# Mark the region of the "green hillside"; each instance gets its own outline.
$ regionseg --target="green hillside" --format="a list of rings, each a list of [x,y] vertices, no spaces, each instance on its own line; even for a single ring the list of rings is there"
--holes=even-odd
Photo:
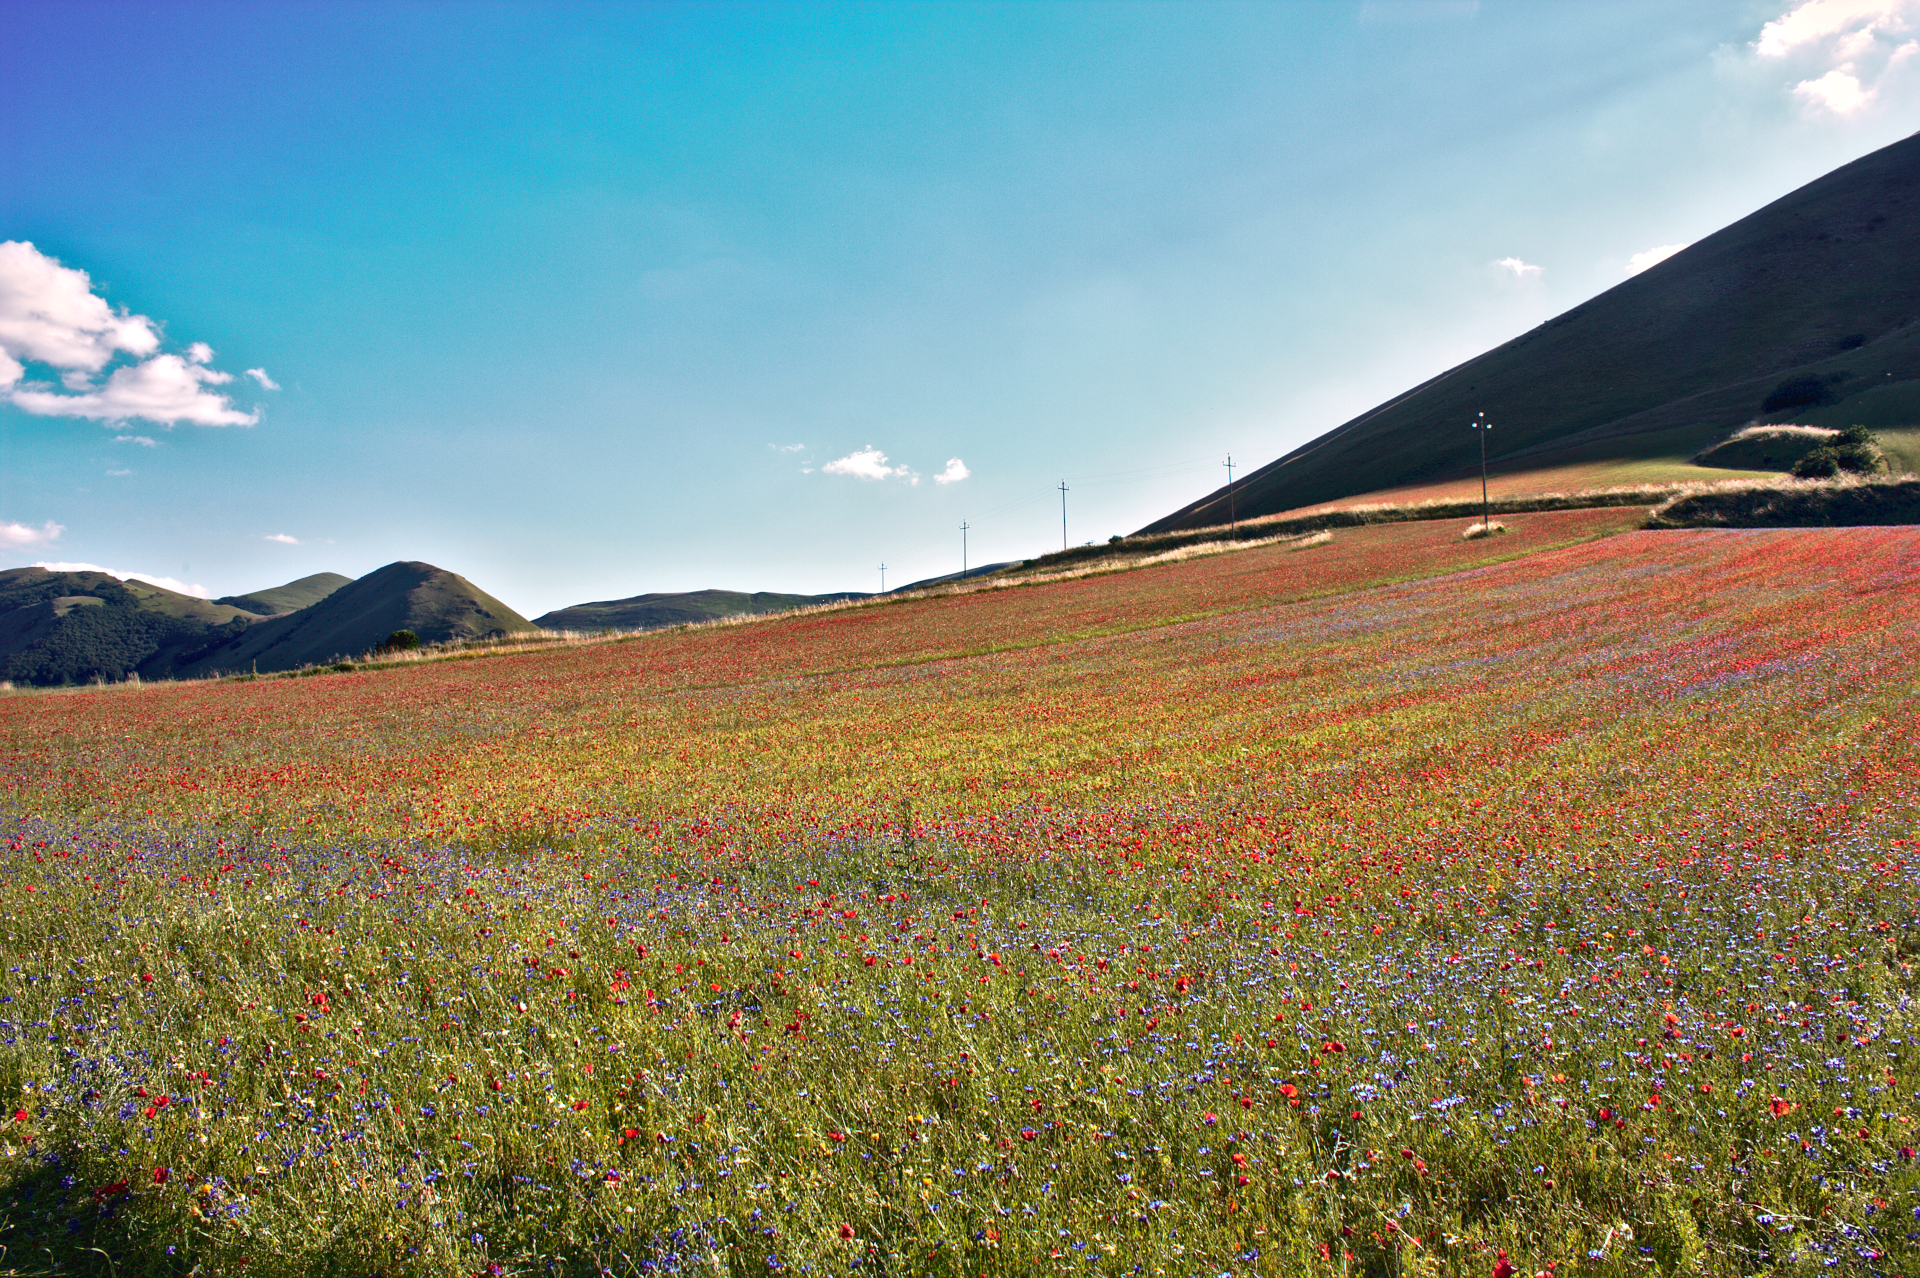
[[[191,655],[172,668],[180,676],[249,671],[280,671],[355,656],[375,648],[396,630],[410,630],[427,644],[535,632],[537,628],[513,610],[454,573],[425,563],[409,561],[391,564],[343,586],[298,612],[257,621],[214,647]]]
[[[319,601],[354,579],[336,573],[322,572],[295,580],[279,587],[257,591],[242,595],[221,597],[216,603],[233,606],[257,615],[270,616],[299,610]]]
[[[133,673],[150,674],[187,652],[243,633],[253,618],[245,611],[137,581],[123,581],[99,572],[53,572],[39,567],[0,570],[0,678],[17,683],[48,685],[83,683],[97,678],[118,681]]]
[[[1492,468],[1508,474],[1617,459],[1678,464],[1755,419],[1841,425],[1857,419],[1881,429],[1920,425],[1920,178],[1920,134],[1836,170],[1545,324],[1402,394],[1246,476],[1234,485],[1233,503],[1243,519],[1380,491],[1431,483],[1478,470],[1479,440],[1468,425],[1482,411],[1492,423]],[[1224,487],[1140,530],[1157,532],[1227,523],[1228,495]]]
[[[648,593],[626,599],[585,603],[556,610],[535,619],[534,624],[544,629],[592,632],[604,629],[647,630],[732,617],[776,613],[803,607],[869,596],[853,592],[809,596],[768,592],[751,593],[710,589],[683,593]]]

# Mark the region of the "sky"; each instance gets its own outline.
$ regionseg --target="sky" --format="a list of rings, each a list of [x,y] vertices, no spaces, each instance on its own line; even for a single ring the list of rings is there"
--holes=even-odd
[[[974,565],[1052,550],[1074,544],[1132,531],[1246,471],[1571,306],[1828,171],[1920,129],[1920,0],[1708,0],[1565,4],[1462,0],[966,4],[34,4],[0,3],[0,564],[88,564],[213,596],[414,558],[455,570],[529,617],[577,602],[710,587],[807,593],[880,588],[953,570]]]

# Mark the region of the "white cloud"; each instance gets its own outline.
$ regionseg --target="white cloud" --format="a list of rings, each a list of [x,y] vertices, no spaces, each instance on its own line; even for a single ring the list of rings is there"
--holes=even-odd
[[[1920,0],[1804,0],[1765,25],[1751,49],[1759,63],[1779,63],[1795,80],[1790,91],[1808,114],[1847,118],[1863,114],[1881,99],[1881,89],[1920,49],[1920,42],[1906,38],[1920,20]]]
[[[66,528],[49,520],[38,529],[15,522],[0,523],[0,548],[11,550],[23,550],[49,545],[57,540]]]
[[[1628,260],[1627,274],[1635,275],[1690,246],[1686,243],[1657,246],[1632,255]]]
[[[105,472],[108,476],[115,477],[130,475],[134,472],[128,468],[115,468]]]
[[[117,570],[90,563],[41,561],[31,565],[55,572],[90,572],[106,574],[120,580],[137,580],[179,593],[204,598],[210,598],[210,592],[202,585],[195,583],[186,583],[174,578],[138,572],[129,572]]]
[[[1528,263],[1516,257],[1507,257],[1491,263],[1496,267],[1509,271],[1518,279],[1534,278],[1543,274],[1544,270],[1542,266]]]
[[[1794,86],[1793,94],[1810,107],[1823,109],[1835,115],[1850,116],[1871,104],[1875,96],[1874,90],[1864,88],[1855,74],[1852,64],[1843,64],[1817,79],[1802,81]]]
[[[962,481],[970,477],[970,472],[961,459],[956,457],[949,459],[943,472],[933,477],[936,484],[944,485]]]
[[[114,437],[114,442],[127,442],[137,444],[144,447],[153,448],[158,446],[157,441],[150,437],[135,435],[118,435]]]
[[[300,540],[290,535],[282,533],[265,535],[264,539],[273,542],[289,545],[298,545],[303,544]]]
[[[1881,32],[1905,32],[1909,26],[1909,20],[1920,7],[1911,0],[1804,0],[1781,17],[1767,23],[1754,47],[1761,57],[1783,58],[1801,50],[1833,42],[1856,41],[1863,36],[1869,39]]]
[[[205,366],[212,353],[203,343],[194,343],[186,357],[165,354],[116,369],[103,385],[83,394],[61,394],[31,384],[15,389],[9,397],[15,405],[35,415],[76,417],[115,422],[138,418],[170,425],[183,421],[205,426],[254,425],[259,419],[259,412],[243,413],[234,408],[227,396],[210,391],[205,387],[232,382],[232,375]]]
[[[145,357],[158,349],[159,337],[154,323],[146,317],[114,312],[104,300],[94,295],[86,272],[67,268],[38,252],[30,242],[8,241],[0,244],[0,347],[11,364],[24,358],[60,369],[98,372],[120,352]],[[9,385],[21,374],[0,371],[0,386]]]
[[[214,351],[202,341],[189,345],[186,355],[158,354],[159,328],[150,318],[114,310],[94,292],[87,272],[63,266],[23,241],[0,242],[0,396],[30,414],[114,421],[142,419],[170,425],[183,421],[201,425],[252,425],[260,415],[236,410],[227,395],[208,389],[232,381],[232,376],[208,367]],[[64,394],[45,382],[25,382],[28,363],[38,363],[59,374]],[[123,352],[139,361],[113,370],[101,386],[92,380]]]
[[[826,463],[822,468],[826,473],[848,475],[870,480],[882,480],[909,472],[903,467],[895,467],[888,464],[888,458],[883,452],[869,445],[842,458]]]
[[[245,374],[256,381],[262,388],[272,391],[279,391],[282,387],[270,377],[263,368],[252,368],[245,370]]]
[[[790,454],[805,451],[806,445],[797,443],[790,445],[777,445],[769,443],[766,447],[777,452]]]

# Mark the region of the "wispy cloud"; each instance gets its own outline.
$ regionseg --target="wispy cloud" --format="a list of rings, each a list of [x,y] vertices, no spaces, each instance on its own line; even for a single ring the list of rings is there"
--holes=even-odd
[[[1544,267],[1528,263],[1517,257],[1506,257],[1492,262],[1495,267],[1511,272],[1518,280],[1538,277],[1544,273]]]
[[[1689,247],[1687,243],[1656,246],[1632,255],[1628,260],[1627,275],[1635,275]]]
[[[298,545],[303,544],[300,539],[284,533],[264,535],[264,540],[289,545]]]
[[[277,391],[281,389],[280,385],[271,378],[263,368],[251,368],[245,370],[245,375],[253,379],[263,388],[270,391]]]
[[[211,597],[206,587],[197,583],[187,583],[167,576],[117,570],[90,563],[41,561],[31,565],[55,572],[92,572],[105,574],[120,580],[137,580],[179,593],[204,598]]]
[[[122,434],[114,437],[114,442],[126,442],[135,444],[148,448],[158,447],[157,441],[150,437],[137,435]]]
[[[1789,90],[1809,115],[1843,119],[1861,115],[1877,105],[1883,89],[1920,50],[1920,41],[1911,37],[1920,18],[1920,0],[1803,0],[1764,26],[1751,49],[1760,64],[1777,63],[1797,78]]]
[[[129,468],[111,468],[104,473],[111,477],[115,477],[131,475],[134,472]]]
[[[238,411],[227,395],[210,388],[231,383],[233,375],[210,368],[213,350],[203,342],[192,343],[184,355],[159,353],[159,326],[147,317],[114,310],[95,293],[87,272],[63,266],[25,241],[0,242],[0,397],[34,415],[83,418],[112,422],[140,419],[170,426],[180,422],[211,426],[254,425],[260,414]],[[26,381],[29,364],[38,364],[60,377],[60,390],[47,381]],[[137,361],[114,369],[100,385],[93,379],[123,354]]]
[[[806,445],[799,443],[788,445],[779,445],[770,443],[766,446],[773,451],[785,454],[791,454],[805,451]]]
[[[57,541],[65,530],[64,526],[49,520],[40,527],[36,528],[16,522],[0,522],[0,549],[13,550],[33,549],[48,546]]]
[[[970,477],[971,472],[960,458],[955,457],[948,460],[945,470],[933,477],[936,484],[943,485],[959,482]]]

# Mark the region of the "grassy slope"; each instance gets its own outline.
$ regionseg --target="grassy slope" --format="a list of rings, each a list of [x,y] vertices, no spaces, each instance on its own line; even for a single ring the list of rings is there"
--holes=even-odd
[[[811,596],[770,592],[744,592],[711,589],[684,593],[648,593],[626,599],[586,603],[552,611],[534,620],[535,625],[545,629],[587,632],[602,630],[647,630],[733,617],[770,614],[862,596],[846,593]]]
[[[419,562],[394,563],[348,584],[299,612],[258,622],[245,633],[213,653],[176,668],[175,675],[188,676],[222,671],[285,670],[359,654],[376,646],[395,630],[411,630],[428,643],[478,638],[495,633],[532,633],[536,628],[504,604],[479,590],[457,574]]]
[[[248,593],[244,595],[223,597],[219,602],[262,615],[272,615],[299,610],[319,601],[354,579],[340,574],[322,571],[277,587]]]
[[[1580,306],[1316,439],[1236,484],[1241,516],[1274,513],[1358,495],[1462,479],[1477,468],[1478,442],[1466,425],[1482,410],[1495,425],[1496,460],[1535,469],[1647,456],[1637,436],[1678,432],[1668,457],[1684,459],[1722,433],[1756,417],[1767,394],[1789,376],[1832,377],[1834,396],[1851,396],[1881,383],[1920,380],[1920,335],[1909,329],[1920,309],[1912,296],[1920,259],[1920,138],[1909,138],[1833,172]],[[1226,523],[1226,495],[1222,489],[1142,531]],[[1841,347],[1856,336],[1867,340],[1855,350]],[[1586,457],[1556,455],[1587,449]]]

